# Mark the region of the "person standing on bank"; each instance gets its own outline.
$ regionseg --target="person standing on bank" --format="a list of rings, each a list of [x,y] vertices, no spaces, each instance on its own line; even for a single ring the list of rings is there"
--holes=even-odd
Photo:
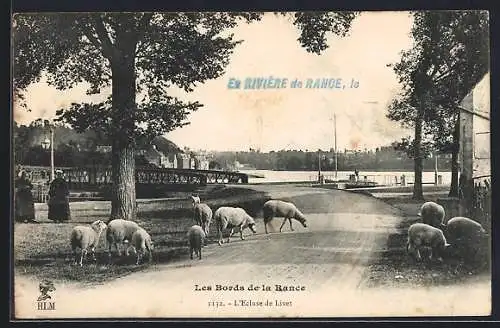
[[[67,182],[63,178],[63,170],[56,170],[56,177],[50,184],[49,192],[48,215],[48,219],[57,222],[67,221],[70,220],[69,195],[69,191]]]
[[[25,171],[21,170],[18,177],[15,182],[15,186],[16,190],[15,195],[15,217],[16,221],[23,222],[36,222],[35,217],[34,202],[32,192],[33,185],[29,180]]]

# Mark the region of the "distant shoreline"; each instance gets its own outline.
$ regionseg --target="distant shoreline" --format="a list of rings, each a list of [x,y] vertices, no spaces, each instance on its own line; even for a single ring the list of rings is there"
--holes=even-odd
[[[289,170],[263,169],[241,169],[237,172],[248,174],[245,172],[262,171],[285,172],[318,172],[318,170]],[[358,169],[359,173],[366,172],[407,172],[414,173],[412,169]],[[438,174],[441,173],[451,173],[451,170],[438,170]],[[353,172],[354,174],[354,169],[350,170],[338,170],[338,172]],[[433,170],[423,170],[422,172],[432,173],[435,171]],[[335,170],[320,170],[323,172],[335,172]]]

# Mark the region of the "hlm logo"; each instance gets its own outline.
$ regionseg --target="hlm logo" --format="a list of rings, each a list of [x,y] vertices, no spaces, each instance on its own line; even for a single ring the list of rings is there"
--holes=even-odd
[[[40,295],[37,300],[37,309],[42,311],[45,310],[55,310],[55,302],[51,302],[46,300],[50,300],[53,298],[48,294],[55,291],[56,289],[54,286],[53,282],[48,280],[43,280],[39,285]]]

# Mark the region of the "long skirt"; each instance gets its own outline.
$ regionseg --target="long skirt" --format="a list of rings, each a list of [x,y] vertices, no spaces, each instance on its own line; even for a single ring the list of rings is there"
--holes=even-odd
[[[27,191],[20,191],[16,193],[15,202],[15,217],[16,221],[24,222],[25,221],[35,221],[35,214],[33,197],[30,191],[26,192]]]
[[[54,197],[49,200],[48,209],[48,219],[57,222],[67,221],[70,220],[70,212],[69,201],[67,197],[62,199],[59,197]]]

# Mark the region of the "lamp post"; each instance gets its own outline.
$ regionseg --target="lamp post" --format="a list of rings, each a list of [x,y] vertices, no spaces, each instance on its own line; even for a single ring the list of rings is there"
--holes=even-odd
[[[438,154],[436,151],[434,154],[434,183],[437,187],[438,183]]]
[[[337,180],[338,163],[337,146],[337,138],[336,121],[336,115],[334,112],[334,149],[335,155],[334,153],[335,159],[335,180]]]
[[[318,183],[321,183],[321,150],[318,149]]]
[[[50,170],[51,168],[50,175],[50,181],[54,180],[54,175],[55,177],[54,170],[54,132],[52,127],[50,127],[50,141],[47,137],[43,142],[42,140],[42,148],[46,150],[50,149]]]
[[[326,160],[326,155],[321,155],[321,151],[319,148],[318,153],[318,183],[322,184],[323,183],[321,171],[321,162],[322,160]]]

